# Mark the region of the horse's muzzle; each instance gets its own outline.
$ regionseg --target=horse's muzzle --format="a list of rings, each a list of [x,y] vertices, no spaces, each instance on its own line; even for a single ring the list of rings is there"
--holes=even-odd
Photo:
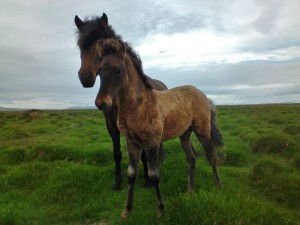
[[[94,77],[92,72],[90,72],[86,74],[81,73],[80,69],[78,73],[79,80],[80,80],[83,87],[85,88],[89,88],[94,86],[95,82],[96,79]]]
[[[106,111],[107,107],[107,104],[104,102],[103,102],[99,105],[97,105],[98,109],[101,110]]]

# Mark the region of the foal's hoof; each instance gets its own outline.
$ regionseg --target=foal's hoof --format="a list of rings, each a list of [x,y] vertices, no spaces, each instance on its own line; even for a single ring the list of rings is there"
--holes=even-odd
[[[164,209],[165,207],[162,203],[157,206],[156,214],[156,218],[158,219],[164,216],[165,209],[164,211]]]
[[[128,210],[124,209],[120,216],[120,217],[122,220],[126,220],[127,219],[129,214]]]
[[[217,183],[216,185],[218,189],[223,189],[223,185],[221,183]]]
[[[164,213],[164,211],[157,210],[156,214],[156,218],[159,219],[163,217]]]

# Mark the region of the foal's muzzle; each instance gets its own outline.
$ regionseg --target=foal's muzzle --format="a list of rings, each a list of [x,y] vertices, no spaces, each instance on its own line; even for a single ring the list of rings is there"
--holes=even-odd
[[[109,111],[112,105],[112,99],[108,96],[97,96],[95,102],[96,107],[100,110],[107,111]]]

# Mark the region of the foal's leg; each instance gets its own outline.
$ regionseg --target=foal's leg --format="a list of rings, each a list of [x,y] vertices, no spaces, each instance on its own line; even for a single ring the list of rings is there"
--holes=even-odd
[[[153,187],[153,183],[150,181],[148,173],[148,166],[147,157],[145,151],[145,150],[142,151],[141,160],[143,164],[144,170],[145,187]],[[165,155],[163,145],[164,144],[160,143],[159,148],[159,164],[163,162],[165,158]]]
[[[194,190],[194,186],[195,182],[194,177],[195,168],[196,160],[195,152],[192,145],[190,138],[192,131],[190,127],[182,136],[180,136],[181,145],[185,152],[187,161],[188,163],[188,181],[187,190],[188,192],[192,192]]]
[[[153,186],[152,183],[149,178],[148,171],[148,164],[146,154],[144,150],[142,150],[141,158],[142,164],[143,162],[144,173],[145,187],[151,187]]]
[[[113,187],[113,190],[120,190],[121,188],[122,179],[121,172],[121,166],[122,154],[120,150],[120,133],[117,126],[116,122],[117,114],[117,109],[115,108],[109,112],[105,113],[104,114],[106,121],[106,123],[107,129],[112,139],[113,145],[113,153],[115,164],[115,183]]]
[[[212,168],[215,178],[215,182],[218,187],[221,187],[221,183],[218,170],[217,168],[218,164],[217,158],[215,150],[215,147],[212,141],[206,137],[200,134],[195,132],[198,139],[201,143],[206,152],[206,156]]]
[[[134,197],[134,188],[137,176],[139,163],[141,152],[141,148],[133,142],[127,141],[127,145],[129,158],[128,173],[128,193],[123,212],[122,211],[121,218],[125,220],[128,216],[129,212],[133,207]]]
[[[164,208],[164,204],[163,203],[159,186],[160,179],[159,178],[159,170],[158,166],[159,156],[159,145],[156,146],[147,148],[145,150],[147,157],[148,161],[148,165],[149,171],[148,170],[149,177],[152,182],[155,189],[157,202],[157,217],[160,217],[163,212]]]

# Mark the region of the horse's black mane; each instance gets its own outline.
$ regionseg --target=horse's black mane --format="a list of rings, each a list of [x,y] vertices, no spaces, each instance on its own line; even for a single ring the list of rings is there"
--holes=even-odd
[[[77,31],[78,41],[77,43],[79,47],[82,51],[87,50],[98,40],[103,39],[111,38],[121,40],[123,41],[121,36],[115,33],[114,29],[109,25],[104,23],[101,19],[101,17],[92,17],[91,19],[87,18],[85,18],[84,22],[84,26],[79,30]],[[144,73],[142,65],[142,61],[139,55],[132,47],[129,42],[124,42],[124,43],[126,47],[126,51],[130,56],[142,80],[146,87],[151,89],[153,88],[151,84],[149,82],[147,77]]]

